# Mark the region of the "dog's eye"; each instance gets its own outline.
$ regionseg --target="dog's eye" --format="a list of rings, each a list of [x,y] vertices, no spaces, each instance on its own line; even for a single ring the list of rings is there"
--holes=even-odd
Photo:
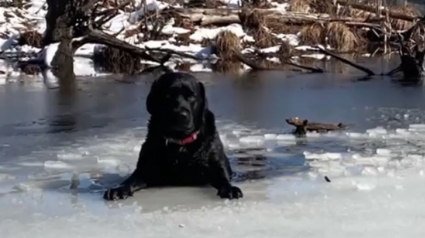
[[[194,95],[190,95],[186,98],[190,101],[194,101],[195,100],[195,96]]]

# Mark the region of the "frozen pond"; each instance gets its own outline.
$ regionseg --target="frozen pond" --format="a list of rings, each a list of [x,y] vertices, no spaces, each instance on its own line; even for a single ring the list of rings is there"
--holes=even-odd
[[[160,188],[143,191],[124,201],[106,202],[101,199],[104,189],[120,181],[133,170],[146,130],[147,113],[145,107],[145,99],[150,88],[151,78],[127,78],[121,81],[114,78],[79,79],[76,85],[53,90],[45,89],[41,83],[11,83],[0,86],[0,223],[1,237],[62,237],[156,237],[339,237],[423,237],[425,233],[420,227],[425,216],[425,181],[424,177],[425,135],[425,92],[422,86],[402,86],[387,79],[356,81],[354,76],[331,75],[265,73],[238,80],[232,80],[208,74],[198,75],[206,84],[210,109],[216,114],[218,128],[233,166],[237,173],[237,183],[246,196],[242,200],[229,202],[218,198],[213,188]],[[295,139],[290,133],[291,129],[284,120],[295,116],[322,122],[341,122],[349,125],[349,130],[322,135],[310,134],[305,139]],[[323,176],[328,176],[331,182],[326,182]]]

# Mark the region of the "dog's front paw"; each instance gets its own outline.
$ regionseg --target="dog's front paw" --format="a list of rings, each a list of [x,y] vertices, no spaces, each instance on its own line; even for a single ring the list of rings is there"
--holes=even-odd
[[[238,199],[243,197],[243,193],[242,193],[241,189],[235,186],[229,186],[231,187],[227,187],[219,189],[217,195],[221,197],[222,198],[234,199]]]
[[[103,198],[107,200],[114,200],[123,199],[127,199],[128,197],[133,195],[133,193],[129,187],[125,186],[120,186],[120,187],[109,189],[105,192]]]

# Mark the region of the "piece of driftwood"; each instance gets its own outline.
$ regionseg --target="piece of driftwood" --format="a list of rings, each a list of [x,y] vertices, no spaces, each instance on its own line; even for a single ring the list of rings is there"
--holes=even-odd
[[[341,123],[337,124],[325,123],[309,122],[308,120],[299,118],[297,117],[292,117],[294,118],[290,118],[286,119],[286,122],[291,125],[296,127],[294,131],[295,136],[296,135],[304,135],[308,132],[322,132],[337,131],[341,130],[346,129],[347,126],[346,126]]]

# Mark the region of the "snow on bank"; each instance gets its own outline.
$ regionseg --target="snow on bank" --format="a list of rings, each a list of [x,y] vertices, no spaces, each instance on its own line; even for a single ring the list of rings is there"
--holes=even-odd
[[[248,166],[257,170],[272,168],[276,171],[285,170],[277,176],[255,181],[237,183],[245,193],[245,198],[231,202],[218,199],[211,188],[159,188],[136,193],[134,197],[124,201],[106,203],[100,198],[104,187],[116,183],[120,178],[116,175],[125,176],[133,170],[146,128],[136,128],[108,136],[86,138],[68,146],[42,149],[22,158],[15,158],[7,163],[0,163],[0,204],[2,208],[0,228],[4,237],[53,237],[109,237],[143,235],[143,237],[257,237],[261,236],[274,237],[422,237],[424,233],[420,226],[425,203],[424,152],[425,138],[422,134],[424,125],[412,125],[408,128],[389,130],[376,128],[360,133],[307,134],[307,144],[299,145],[295,137],[280,131],[272,131],[248,127],[228,122],[217,122],[221,137],[237,171],[245,171],[240,163],[255,163],[257,155],[263,155],[267,158],[264,167]],[[329,184],[322,177],[326,175],[331,179]],[[252,148],[241,153],[236,151],[244,148]]]
[[[146,7],[143,7],[136,11],[131,13],[130,14],[128,21],[129,23],[134,24],[138,22],[144,15],[144,12],[147,11],[156,11],[156,10],[160,11],[168,7],[170,5],[169,4],[154,0],[146,0]]]
[[[162,30],[162,33],[171,36],[167,41],[154,41],[140,42],[139,38],[144,37],[142,32],[126,38],[125,35],[126,31],[136,29],[139,23],[138,20],[143,16],[145,9],[141,8],[133,12],[119,11],[119,13],[105,25],[106,31],[111,34],[121,33],[117,35],[117,38],[139,47],[145,47],[167,49],[171,49],[180,52],[188,53],[201,59],[217,59],[210,47],[202,47],[200,43],[206,39],[212,40],[222,31],[227,30],[233,32],[241,39],[241,43],[245,41],[253,42],[252,36],[247,35],[240,24],[232,24],[224,27],[210,28],[196,27],[192,30],[173,26],[175,22],[172,18]],[[20,47],[16,46],[19,34],[28,30],[35,30],[43,35],[46,28],[45,15],[47,12],[47,4],[41,0],[32,0],[29,9],[5,8],[0,8],[0,51],[9,52],[19,52],[36,53],[41,50],[28,47]],[[77,76],[95,76],[99,74],[94,68],[87,70],[80,70],[81,61],[87,62],[87,58],[92,57],[97,46],[93,44],[78,50],[75,58],[75,62],[77,70],[75,72]],[[51,61],[57,48],[57,43],[47,47],[41,52],[40,56],[47,66],[51,66]],[[147,11],[151,12],[164,10],[171,5],[168,3],[156,0],[147,0]],[[293,34],[279,34],[275,36],[286,41],[293,46],[299,46],[298,36]],[[187,46],[177,44],[176,38],[180,35],[189,33],[193,30],[189,37],[192,43]],[[240,0],[220,0],[229,7],[238,9],[241,4]],[[289,3],[281,3],[271,2],[276,11],[286,12]],[[201,69],[205,72],[203,64],[191,65],[191,69]],[[12,75],[19,75],[19,70],[13,74],[8,73],[8,78]],[[173,59],[170,65],[176,65],[177,61]],[[28,29],[23,25],[30,24],[32,27]],[[140,5],[142,1],[138,0],[135,4]],[[182,7],[174,3],[173,7]],[[1,39],[1,36],[6,37],[6,39]],[[212,71],[209,67],[206,71]],[[152,28],[152,24],[147,27]]]

